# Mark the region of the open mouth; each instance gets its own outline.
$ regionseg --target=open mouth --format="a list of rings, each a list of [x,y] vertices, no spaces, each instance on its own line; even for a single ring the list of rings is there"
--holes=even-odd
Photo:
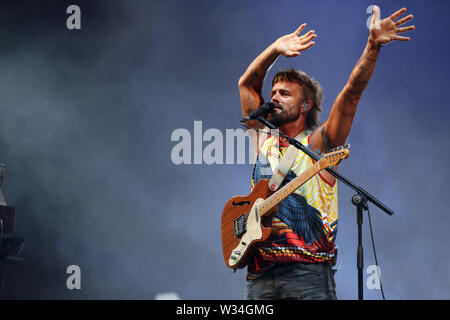
[[[276,110],[282,111],[283,109],[284,108],[280,105],[275,105],[274,110],[273,108],[274,112]]]

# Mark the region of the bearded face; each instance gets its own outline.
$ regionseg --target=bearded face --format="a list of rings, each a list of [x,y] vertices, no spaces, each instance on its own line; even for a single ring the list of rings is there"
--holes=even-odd
[[[272,89],[271,94],[271,99],[275,106],[274,110],[267,116],[267,120],[272,123],[276,126],[279,127],[291,122],[298,120],[301,115],[301,109],[300,107],[303,100],[303,90],[299,84],[294,82],[280,81],[275,83]]]
[[[296,121],[300,116],[300,107],[298,106],[292,107],[284,106],[281,104],[275,104],[275,108],[274,109],[268,116],[268,120],[273,124],[278,127],[279,127],[288,123]]]

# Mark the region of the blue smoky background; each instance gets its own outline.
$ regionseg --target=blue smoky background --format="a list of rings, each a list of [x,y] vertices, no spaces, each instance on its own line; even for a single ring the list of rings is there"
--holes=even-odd
[[[250,62],[276,38],[291,32],[304,22],[318,34],[315,45],[297,58],[279,58],[268,74],[263,97],[269,99],[270,81],[277,70],[287,67],[303,70],[320,82],[325,92],[321,120],[325,121],[335,98],[343,87],[363,50],[369,34],[367,8],[374,3],[380,6],[382,19],[404,6],[415,16],[411,42],[396,42],[382,48],[374,74],[360,102],[349,140],[352,155],[339,166],[341,173],[371,193],[395,211],[390,217],[371,204],[371,218],[386,299],[450,299],[450,256],[446,254],[450,200],[448,196],[450,137],[448,96],[450,3],[446,1],[255,1],[145,1],[141,0],[39,1],[20,0],[0,3],[0,162],[7,164],[3,191],[8,205],[16,207],[16,227],[13,235],[24,237],[23,263],[7,265],[3,273],[4,282],[0,295],[4,299],[153,299],[162,293],[174,293],[182,299],[242,299],[245,285],[245,270],[234,273],[224,265],[221,248],[220,221],[223,206],[230,197],[250,193],[251,164],[174,164],[170,154],[178,142],[171,140],[172,133],[179,128],[190,131],[191,146],[204,150],[212,141],[203,141],[202,134],[209,129],[218,129],[225,136],[226,129],[239,129],[241,114],[237,83]],[[338,299],[357,299],[356,255],[357,234],[355,209],[350,200],[354,191],[339,183],[339,228],[337,238],[343,263],[336,275]],[[69,30],[66,25],[68,5],[77,4],[81,11],[81,30]],[[69,265],[78,265],[81,271],[81,289],[69,290],[66,285]],[[364,222],[365,269],[374,263],[367,217]],[[366,299],[381,299],[380,290],[368,289],[364,283]],[[194,121],[202,121],[200,137],[194,135]],[[365,272],[364,281],[369,280],[370,273]]]

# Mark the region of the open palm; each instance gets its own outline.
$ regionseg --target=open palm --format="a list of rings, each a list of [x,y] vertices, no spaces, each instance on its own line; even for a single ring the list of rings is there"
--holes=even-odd
[[[373,16],[371,21],[370,30],[370,37],[375,44],[379,45],[383,45],[395,40],[404,41],[408,41],[411,39],[409,37],[401,36],[397,34],[405,32],[416,29],[414,25],[405,27],[399,27],[413,18],[413,15],[411,14],[399,20],[395,21],[395,19],[399,18],[408,9],[404,8],[397,11],[387,18],[380,20],[380,9],[378,6],[374,6],[373,11]]]
[[[310,30],[309,32],[304,35],[299,37],[300,34],[306,26],[304,22],[297,30],[292,33],[279,38],[275,43],[277,49],[279,53],[287,57],[291,57],[300,56],[300,52],[304,51],[308,49],[316,43],[311,40],[317,37],[314,30]]]

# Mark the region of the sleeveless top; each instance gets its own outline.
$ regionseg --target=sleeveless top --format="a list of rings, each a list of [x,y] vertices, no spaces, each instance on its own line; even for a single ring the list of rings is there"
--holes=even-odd
[[[278,204],[278,211],[271,221],[274,231],[268,241],[263,243],[258,249],[248,266],[247,279],[254,279],[259,277],[268,269],[277,263],[332,263],[335,251],[335,243],[338,219],[337,183],[331,184],[325,180],[319,172]],[[261,178],[270,178],[281,157],[288,146],[279,142],[278,137],[271,136],[264,141],[260,149],[253,171],[251,184],[252,190]],[[300,150],[296,159],[280,188],[293,179],[307,168],[313,165],[315,161]],[[310,134],[300,142],[305,145],[309,144]]]

